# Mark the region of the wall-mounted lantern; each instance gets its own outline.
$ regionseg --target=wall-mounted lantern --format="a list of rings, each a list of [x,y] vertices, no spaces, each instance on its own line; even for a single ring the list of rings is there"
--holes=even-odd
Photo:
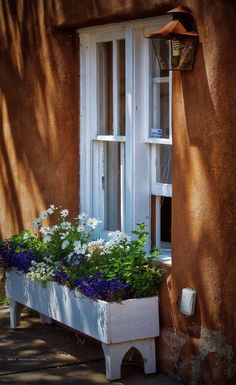
[[[168,12],[173,15],[173,20],[168,23],[156,31],[144,36],[151,39],[154,47],[155,54],[160,66],[160,70],[174,70],[183,71],[192,70],[193,66],[198,39],[198,35],[195,29],[194,20],[189,9],[183,5]]]

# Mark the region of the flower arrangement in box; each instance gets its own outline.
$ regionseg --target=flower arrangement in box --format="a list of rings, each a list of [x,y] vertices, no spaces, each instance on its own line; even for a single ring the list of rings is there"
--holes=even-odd
[[[47,210],[43,211],[33,223],[36,233],[27,230],[4,241],[0,242],[0,255],[3,257],[6,271],[6,284],[7,294],[10,299],[10,317],[11,325],[14,329],[19,323],[22,307],[27,306],[41,313],[43,319],[49,322],[54,319],[102,342],[105,358],[107,378],[112,380],[121,378],[120,370],[122,359],[127,351],[132,347],[138,349],[143,357],[145,373],[152,373],[156,372],[155,337],[159,335],[159,320],[157,291],[162,279],[162,270],[153,263],[158,251],[147,257],[144,249],[148,234],[145,230],[145,224],[138,224],[137,229],[133,232],[136,238],[132,239],[121,231],[115,231],[109,235],[109,240],[94,239],[94,229],[101,222],[82,213],[70,223],[68,210],[59,208],[51,205]],[[42,224],[53,215],[57,221],[51,226]]]
[[[0,243],[0,253],[4,260],[6,269],[24,273],[28,279],[39,282],[44,285],[53,280],[71,289],[77,289],[88,298],[95,299],[101,299],[109,302],[132,298],[146,297],[156,295],[159,286],[162,279],[162,270],[153,264],[153,260],[158,256],[157,251],[147,257],[144,249],[148,234],[145,230],[145,224],[139,224],[134,232],[137,238],[132,240],[129,236],[119,231],[110,233],[108,242],[102,239],[94,239],[94,230],[100,222],[97,218],[90,218],[85,214],[81,214],[71,222],[68,219],[70,211],[51,205],[47,210],[43,211],[33,223],[36,233],[26,230]],[[53,215],[57,222],[52,226],[42,224]]]

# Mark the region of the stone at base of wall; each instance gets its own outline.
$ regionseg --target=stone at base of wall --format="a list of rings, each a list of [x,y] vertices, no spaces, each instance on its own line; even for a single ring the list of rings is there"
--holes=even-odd
[[[173,330],[162,328],[157,346],[159,359],[159,369],[164,373],[190,385],[236,385],[236,365],[234,357],[233,346],[227,343],[223,334],[219,331],[202,328],[198,337],[192,337]]]

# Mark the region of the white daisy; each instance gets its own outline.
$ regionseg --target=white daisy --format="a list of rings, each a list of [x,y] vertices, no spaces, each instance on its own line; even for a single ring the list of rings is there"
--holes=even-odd
[[[38,218],[32,222],[32,226],[35,228],[39,228],[37,227],[39,226],[41,222],[39,218]]]
[[[64,240],[62,244],[62,249],[64,249],[69,245],[69,241],[68,240]]]
[[[44,211],[42,211],[39,216],[39,220],[40,218],[42,220],[47,218],[48,214],[46,210]]]
[[[49,235],[45,235],[43,238],[43,242],[46,243],[51,241],[51,237]]]
[[[61,209],[60,215],[61,213],[61,217],[65,217],[69,215],[69,211],[67,209],[63,209],[62,211]]]
[[[98,224],[98,223],[102,223],[100,222],[102,221],[95,218],[88,218],[87,223],[87,225],[93,228],[94,230],[95,228]]]
[[[79,225],[77,228],[77,232],[83,232],[84,230],[84,226],[83,225]]]

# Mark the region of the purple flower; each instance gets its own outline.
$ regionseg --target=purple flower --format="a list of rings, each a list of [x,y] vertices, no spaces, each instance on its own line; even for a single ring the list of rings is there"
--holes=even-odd
[[[16,243],[9,241],[5,241],[0,243],[0,254],[3,258],[6,270],[7,269],[15,269],[21,272],[26,273],[27,273],[31,265],[32,261],[36,261],[38,260],[40,256],[38,251],[33,249],[28,249],[24,250],[24,243]]]
[[[57,271],[53,271],[52,276],[53,280],[61,284],[68,284],[70,280],[69,276],[63,271],[61,270],[55,270]]]
[[[106,280],[103,276],[96,272],[95,276],[83,276],[75,279],[74,283],[78,290],[87,297],[93,299],[100,299],[111,302],[112,301],[120,301],[127,298],[127,290],[129,287],[125,282],[117,278],[110,280]]]

